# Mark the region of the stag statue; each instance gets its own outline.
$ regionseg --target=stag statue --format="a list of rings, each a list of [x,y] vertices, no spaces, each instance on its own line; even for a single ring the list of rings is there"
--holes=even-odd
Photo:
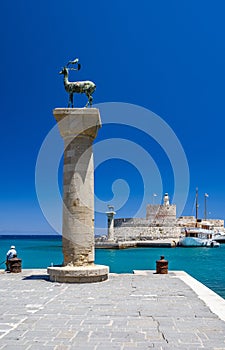
[[[81,66],[78,62],[80,61],[77,57],[74,61],[69,61],[65,67],[63,67],[59,74],[63,74],[64,76],[64,86],[66,91],[69,95],[69,98],[68,107],[74,107],[73,102],[73,94],[76,93],[85,93],[88,99],[88,101],[86,105],[85,106],[86,108],[89,104],[90,108],[92,105],[93,99],[92,95],[96,88],[96,85],[91,81],[86,81],[70,82],[68,78],[69,74],[69,70],[80,70]],[[77,68],[71,68],[67,67],[71,64],[77,64]]]

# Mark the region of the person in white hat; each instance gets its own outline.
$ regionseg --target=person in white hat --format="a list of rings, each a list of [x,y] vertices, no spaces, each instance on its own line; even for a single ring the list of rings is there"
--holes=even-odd
[[[9,266],[9,260],[17,256],[17,252],[14,245],[12,245],[8,251],[6,255],[6,271],[10,271]]]

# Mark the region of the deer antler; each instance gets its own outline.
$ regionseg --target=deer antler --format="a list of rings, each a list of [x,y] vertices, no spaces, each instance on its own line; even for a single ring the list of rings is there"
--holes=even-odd
[[[67,66],[70,64],[77,64],[79,62],[79,58],[75,58],[73,61],[69,61],[67,64]]]
[[[80,70],[81,66],[79,63],[77,68],[69,68],[67,69],[72,70],[76,71]]]
[[[71,64],[77,64],[77,69],[73,68],[68,68],[71,70],[80,70],[81,66],[80,62],[79,64],[78,61],[79,63],[79,58],[75,58],[73,61],[69,61],[66,66],[67,67]]]

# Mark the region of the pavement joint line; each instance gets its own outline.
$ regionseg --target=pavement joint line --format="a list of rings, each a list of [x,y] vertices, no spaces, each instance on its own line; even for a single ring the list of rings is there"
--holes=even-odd
[[[1,339],[5,336],[9,334],[10,332],[14,330],[28,318],[29,317],[26,317],[22,319],[17,323],[12,325],[11,328],[5,331],[4,332],[1,336],[0,334],[0,339]]]
[[[59,297],[59,295],[63,294],[65,290],[69,289],[68,288],[68,285],[64,285],[64,288],[60,289],[59,288],[59,293],[57,294],[46,302],[44,305],[48,305],[48,304],[53,302],[55,299]],[[59,285],[57,284],[59,283],[55,284],[55,285]],[[53,281],[52,283],[54,283]]]

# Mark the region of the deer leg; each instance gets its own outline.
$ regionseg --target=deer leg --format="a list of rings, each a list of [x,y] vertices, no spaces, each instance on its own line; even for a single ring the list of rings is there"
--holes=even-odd
[[[85,108],[86,106],[87,108],[89,103],[90,107],[92,106],[93,97],[89,94],[87,92],[86,96],[88,97],[88,101],[86,105],[85,104]]]
[[[87,104],[86,102],[85,108],[87,108],[89,103],[89,94],[86,93],[86,95],[88,99]]]
[[[70,93],[70,104],[72,108],[74,107],[73,104],[73,93]]]
[[[92,95],[90,95],[89,100],[90,108],[92,105],[93,99]]]

